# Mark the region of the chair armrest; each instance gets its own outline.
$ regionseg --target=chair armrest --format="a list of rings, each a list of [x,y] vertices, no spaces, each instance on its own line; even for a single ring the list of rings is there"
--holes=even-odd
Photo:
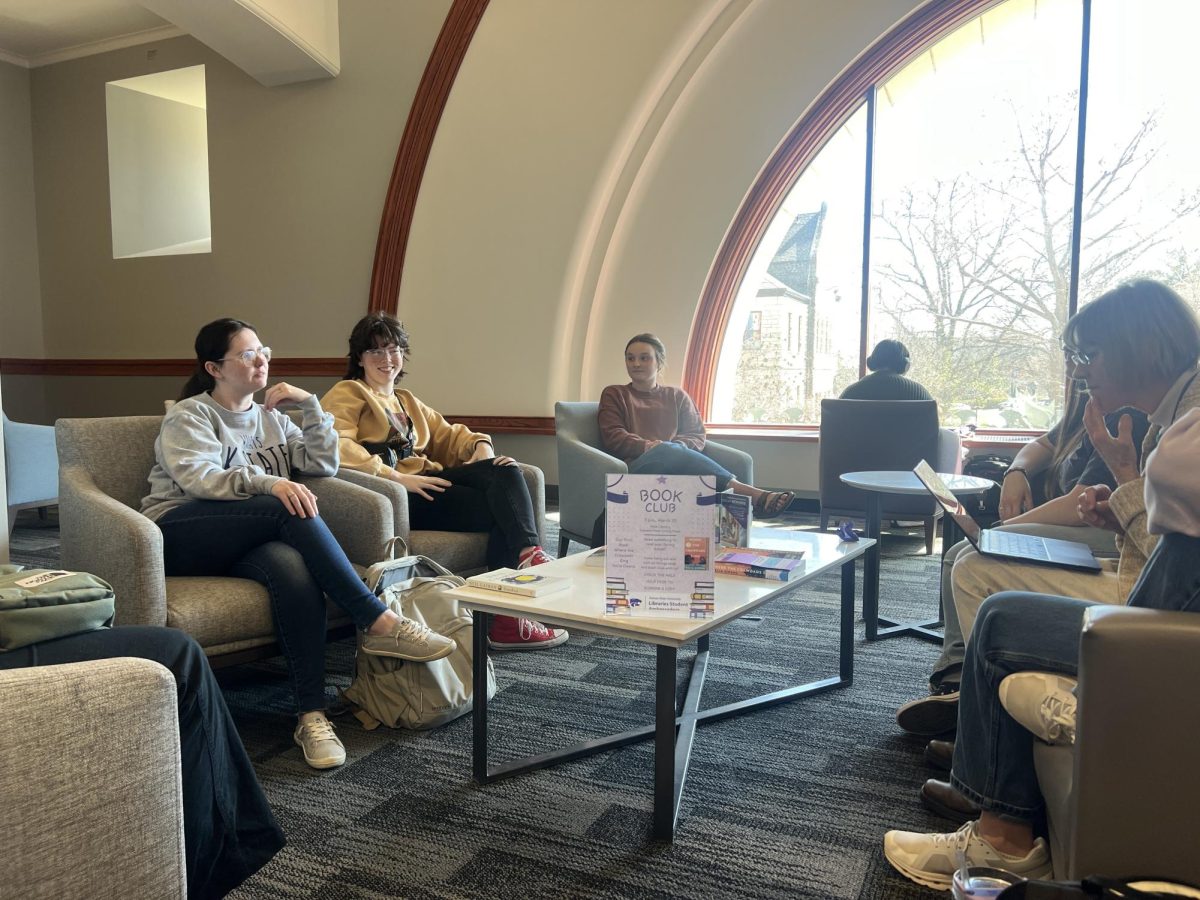
[[[10,422],[4,427],[4,454],[8,480],[7,504],[11,506],[38,501],[54,502],[58,495],[57,476],[57,456],[54,429],[50,426]]]
[[[336,478],[367,489],[384,496],[391,505],[392,509],[394,535],[408,541],[411,528],[410,522],[407,491],[397,483],[383,478],[343,467],[338,470]]]
[[[938,436],[938,457],[935,471],[943,473],[960,474],[962,470],[961,436],[954,430],[947,428],[940,428]]]
[[[753,459],[751,455],[741,450],[709,440],[705,443],[704,454],[712,459],[735,476],[737,480],[744,484],[753,485]]]
[[[380,493],[338,477],[300,477],[302,481],[317,495],[320,514],[350,561],[363,566],[369,566],[385,558],[389,544],[394,534],[394,513],[391,501]]]
[[[148,660],[126,658],[0,671],[0,833],[5,835],[4,897],[185,897],[183,814],[176,682],[167,668]]]
[[[1068,867],[1069,878],[1094,873],[1146,873],[1200,883],[1200,856],[1195,853],[1196,808],[1200,808],[1200,781],[1195,762],[1195,748],[1200,742],[1200,707],[1190,693],[1200,682],[1200,614],[1103,606],[1087,610],[1080,646],[1077,741],[1075,748],[1071,816],[1073,837]]]
[[[113,588],[115,596],[115,624],[165,626],[167,620],[167,603],[161,532],[154,522],[101,491],[83,468],[67,464],[59,469],[61,563],[66,569],[89,572],[107,581]]]
[[[581,535],[590,536],[597,516],[603,511],[606,474],[622,474],[628,472],[628,466],[618,458],[578,440],[560,437],[558,441],[560,526],[566,530]]]
[[[545,480],[543,471],[535,466],[523,463],[518,463],[524,477],[531,500],[535,518],[536,527],[539,537],[539,543],[544,547],[546,540],[546,518],[545,514],[546,502]]]

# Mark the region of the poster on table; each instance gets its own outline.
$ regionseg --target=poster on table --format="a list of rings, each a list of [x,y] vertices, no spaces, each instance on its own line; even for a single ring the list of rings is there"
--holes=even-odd
[[[605,613],[616,616],[711,618],[715,613],[713,556],[719,494],[713,476],[609,474],[606,487],[607,536]]]

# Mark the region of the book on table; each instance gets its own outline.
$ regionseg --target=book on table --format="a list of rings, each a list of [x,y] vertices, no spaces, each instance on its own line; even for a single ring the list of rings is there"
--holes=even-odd
[[[731,548],[718,553],[713,567],[717,573],[784,581],[789,580],[793,573],[804,571],[804,550],[785,551],[781,550],[765,550],[753,548]]]
[[[471,587],[532,597],[537,597],[570,588],[571,582],[569,578],[561,576],[542,575],[527,569],[521,570],[503,568],[487,573],[471,576],[466,579],[467,585]]]

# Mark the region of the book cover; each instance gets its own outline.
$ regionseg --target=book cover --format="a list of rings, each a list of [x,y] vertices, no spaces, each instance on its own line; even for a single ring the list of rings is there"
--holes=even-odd
[[[789,581],[794,570],[786,569],[766,568],[736,563],[716,563],[714,567],[715,573],[735,576],[757,578],[766,580]]]
[[[718,495],[716,534],[716,545],[721,548],[744,547],[749,537],[751,521],[751,502],[748,496],[736,494],[727,491]]]
[[[520,570],[505,568],[482,574],[471,576],[466,579],[467,585],[471,587],[515,594],[530,597],[537,597],[563,590],[571,586],[571,579],[561,576],[541,575],[530,569]]]
[[[715,562],[714,570],[721,573],[788,581],[793,572],[804,571],[804,550],[786,551],[760,550],[753,548],[731,548],[719,552]]]

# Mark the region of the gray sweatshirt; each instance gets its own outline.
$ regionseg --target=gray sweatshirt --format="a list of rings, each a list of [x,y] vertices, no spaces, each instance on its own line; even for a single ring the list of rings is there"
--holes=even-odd
[[[165,416],[155,446],[156,463],[149,476],[150,492],[142,501],[141,512],[153,520],[189,500],[238,500],[269,493],[275,484],[290,477],[292,472],[331,477],[339,469],[338,437],[332,426],[332,416],[322,410],[315,395],[301,403],[302,431],[285,413],[275,410],[268,411],[256,402],[245,412],[229,411],[213,400],[206,392],[173,404]]]

